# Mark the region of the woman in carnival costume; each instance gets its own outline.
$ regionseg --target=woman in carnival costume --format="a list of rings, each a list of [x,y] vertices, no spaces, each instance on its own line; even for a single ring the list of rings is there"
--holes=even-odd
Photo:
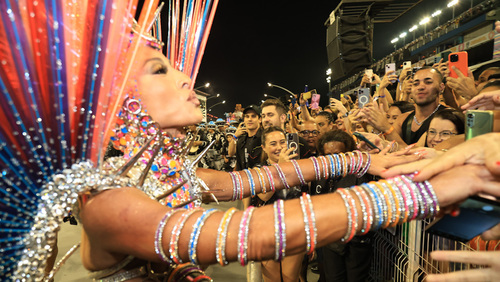
[[[440,210],[481,191],[499,195],[499,186],[485,166],[461,166],[436,175],[427,182],[413,182],[410,174],[345,189],[332,194],[277,202],[272,206],[225,211],[205,210],[199,207],[201,195],[222,200],[233,200],[305,183],[314,179],[350,174],[380,174],[386,167],[415,158],[374,156],[359,152],[307,159],[275,166],[230,173],[195,168],[196,163],[183,159],[189,147],[178,128],[201,121],[199,103],[194,94],[190,77],[196,77],[196,63],[186,67],[175,58],[169,60],[158,51],[161,44],[146,32],[153,23],[155,1],[146,1],[137,25],[132,26],[130,16],[136,7],[134,1],[90,1],[84,4],[56,2],[53,6],[38,2],[14,3],[7,1],[0,3],[1,27],[1,133],[0,162],[2,173],[0,212],[1,275],[10,280],[41,281],[46,258],[51,254],[59,224],[71,209],[83,225],[81,249],[83,263],[94,278],[103,281],[145,280],[194,281],[210,280],[198,266],[236,261],[244,265],[250,260],[281,260],[287,255],[311,252],[317,247],[339,240],[347,242],[355,235],[417,219],[435,216]],[[124,156],[102,160],[108,140],[124,151]],[[187,53],[192,62],[200,60],[200,53]],[[170,44],[166,54],[178,54],[173,50]],[[445,188],[450,185],[462,188],[454,191]],[[478,188],[478,176],[485,185]],[[215,2],[208,21],[214,16]],[[178,16],[174,8],[169,16]]]

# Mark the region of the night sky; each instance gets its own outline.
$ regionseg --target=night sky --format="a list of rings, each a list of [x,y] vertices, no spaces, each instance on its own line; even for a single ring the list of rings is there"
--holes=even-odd
[[[219,4],[198,76],[196,87],[211,82],[210,93],[220,93],[221,97],[208,100],[208,107],[225,99],[227,103],[215,106],[210,113],[222,117],[224,112],[232,112],[236,103],[241,103],[243,107],[253,104],[260,104],[264,93],[278,97],[287,94],[284,90],[267,87],[267,81],[284,87],[295,93],[303,92],[306,85],[324,95],[329,91],[325,73],[328,68],[326,48],[326,28],[324,24],[331,12],[338,5],[338,1],[317,0],[313,1],[289,1],[281,0],[265,1],[261,0],[251,1],[237,1],[221,0]]]
[[[210,113],[223,118],[224,112],[233,112],[235,104],[240,103],[243,107],[253,104],[260,105],[264,93],[278,97],[288,94],[284,91],[266,86],[268,82],[285,87],[295,93],[304,92],[305,85],[322,95],[320,106],[327,103],[328,85],[326,81],[326,72],[328,65],[326,46],[326,28],[324,24],[332,11],[337,7],[340,1],[324,0],[302,1],[270,0],[241,1],[229,0],[220,0],[197,79],[195,87],[201,86],[208,82],[212,85],[209,89],[200,89],[214,95],[220,92],[220,98],[208,99],[207,108],[226,99],[226,104],[220,104],[214,107]],[[389,41],[438,9],[443,9],[440,22],[451,19],[451,9],[446,7],[447,1],[423,0],[420,4],[392,23],[374,25],[374,59],[379,60],[395,49]],[[457,15],[470,7],[471,0],[464,1],[455,7]],[[437,26],[437,19],[432,19],[427,30]],[[416,37],[420,36],[425,32],[420,27],[415,33]],[[483,0],[472,0],[475,4]]]

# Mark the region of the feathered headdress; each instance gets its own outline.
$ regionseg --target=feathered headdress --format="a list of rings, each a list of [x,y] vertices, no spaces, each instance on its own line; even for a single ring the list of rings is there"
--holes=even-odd
[[[2,0],[0,4],[0,240],[0,275],[4,281],[17,279],[42,280],[45,261],[52,249],[56,230],[74,203],[80,191],[66,190],[61,186],[49,186],[58,182],[57,175],[64,175],[67,182],[72,177],[85,177],[74,173],[75,165],[85,171],[86,166],[98,168],[101,164],[109,133],[124,97],[126,82],[132,73],[131,67],[141,42],[154,42],[150,38],[161,40],[161,21],[155,10],[159,0],[146,0],[136,26],[132,19],[136,12],[137,0],[39,1],[28,1]],[[182,42],[174,38],[178,35],[169,33],[167,48],[172,56],[183,59],[182,63],[173,65],[185,70],[189,69],[191,77],[195,78],[211,22],[205,17],[197,18],[200,12],[205,16],[211,8],[211,20],[217,3],[212,1],[188,1],[182,20],[170,18],[170,26],[183,26],[182,47],[169,42]],[[171,15],[178,15],[179,2],[170,3]],[[199,38],[199,44],[185,38]],[[185,51],[193,47],[197,51]],[[130,36],[135,33],[142,36]]]

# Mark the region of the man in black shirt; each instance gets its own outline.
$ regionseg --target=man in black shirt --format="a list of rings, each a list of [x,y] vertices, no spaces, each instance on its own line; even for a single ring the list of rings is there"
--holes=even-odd
[[[243,110],[243,123],[241,123],[235,133],[236,140],[229,143],[228,150],[230,156],[236,155],[236,170],[251,168],[260,163],[262,154],[261,141],[261,134],[262,130],[260,125],[261,121],[260,115],[261,111],[259,107],[255,105],[250,105]]]
[[[367,107],[363,109],[361,115],[365,117],[365,121],[369,122],[375,128],[383,133],[389,141],[394,140],[399,143],[399,147],[403,148],[410,144],[416,143],[427,130],[434,114],[447,107],[439,104],[439,96],[444,90],[445,86],[443,82],[443,76],[437,69],[429,67],[423,67],[414,74],[411,93],[412,97],[415,102],[415,110],[400,115],[391,127],[385,115],[378,113],[374,107]]]

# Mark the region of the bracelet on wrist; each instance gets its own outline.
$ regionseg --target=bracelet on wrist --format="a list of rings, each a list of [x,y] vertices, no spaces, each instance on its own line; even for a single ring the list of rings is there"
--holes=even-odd
[[[382,134],[385,136],[386,136],[392,133],[394,129],[394,126],[391,126],[390,129],[389,129]]]

